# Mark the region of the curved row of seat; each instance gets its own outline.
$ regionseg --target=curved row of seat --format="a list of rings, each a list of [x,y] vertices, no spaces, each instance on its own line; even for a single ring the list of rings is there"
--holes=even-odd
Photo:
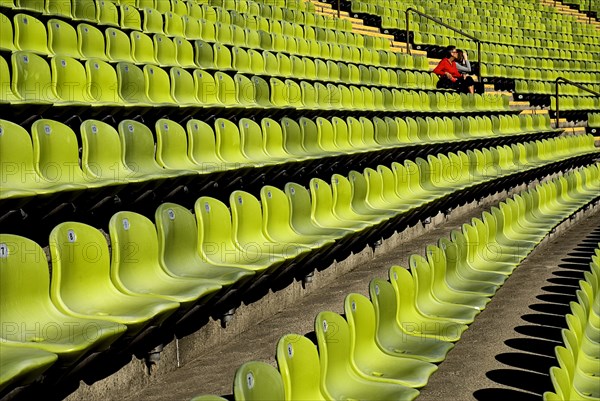
[[[558,59],[538,58],[492,53],[486,52],[482,52],[482,61],[495,64],[508,65],[519,67],[526,67],[544,70],[550,69],[557,70],[579,71],[582,72],[597,71],[600,67],[600,62],[579,60],[574,60],[567,54],[565,54],[564,58]]]
[[[389,281],[374,278],[369,285],[370,298],[357,294],[349,294],[344,301],[344,317],[332,312],[320,312],[315,319],[316,345],[307,338],[297,334],[283,335],[277,346],[278,370],[263,362],[247,362],[238,368],[233,385],[234,399],[249,401],[270,399],[287,400],[335,400],[348,398],[366,400],[414,400],[419,394],[418,388],[423,387],[431,374],[437,370],[436,362],[441,362],[453,345],[520,263],[551,230],[574,213],[600,197],[600,164],[594,164],[538,185],[501,203],[452,233],[450,239],[441,238],[437,244],[426,246],[426,256],[411,255],[409,269],[394,265],[389,272]],[[192,401],[222,399],[217,397],[203,396]]]
[[[568,328],[562,330],[563,345],[555,347],[555,353],[559,366],[553,366],[550,370],[550,376],[555,392],[547,392],[543,394],[544,401],[591,400],[600,400],[600,365],[598,361],[598,351],[600,347],[600,246],[599,243],[590,263],[590,271],[583,272],[585,279],[578,282],[580,287],[577,291],[577,302],[571,301],[570,306],[571,313],[566,315]]]
[[[115,185],[139,183],[205,174],[315,160],[329,156],[337,156],[434,143],[450,143],[479,138],[492,138],[501,135],[526,135],[536,132],[551,131],[548,115],[518,116],[483,117],[395,119],[388,118],[318,118],[314,120],[303,117],[297,120],[286,117],[278,121],[266,117],[258,122],[243,117],[238,124],[223,118],[216,119],[213,126],[196,119],[189,120],[184,128],[175,121],[164,119],[157,120],[154,133],[145,124],[132,120],[122,120],[117,128],[97,120],[86,120],[80,125],[81,151],[80,157],[77,136],[71,128],[59,122],[51,120],[38,120],[32,124],[31,135],[23,128],[11,122],[0,120],[0,180],[1,186],[0,199],[23,198]],[[589,142],[588,137],[579,139]]]
[[[342,53],[352,55],[357,62],[364,58],[369,63],[381,63],[379,52],[390,58],[389,44],[373,43],[371,37],[357,39],[342,32],[320,28],[314,29],[295,24],[284,23],[283,27],[277,22],[271,22],[268,27],[251,27],[243,28],[238,25],[218,23],[210,25],[205,21],[188,21],[187,25],[175,30],[162,31],[162,22],[156,24],[161,28],[149,29],[143,32],[135,31],[130,32],[113,27],[98,27],[85,23],[79,23],[75,28],[69,23],[53,18],[49,19],[46,25],[31,15],[19,13],[14,16],[14,39],[13,35],[13,25],[7,17],[0,13],[0,25],[4,33],[0,45],[0,49],[12,51],[19,50],[30,51],[43,55],[62,54],[66,49],[72,57],[112,59],[115,47],[122,54],[131,49],[142,49],[156,47],[162,52],[170,41],[172,47],[174,42],[179,47],[192,47],[189,43],[197,40],[250,49],[273,50],[314,57],[339,58]],[[245,25],[249,25],[248,19],[243,19]],[[151,35],[155,38],[153,45]]]
[[[561,111],[562,110],[591,110],[600,111],[600,96],[588,96],[584,97],[580,96],[560,96],[559,101]],[[556,110],[556,97],[552,97],[550,109],[552,110]]]
[[[600,128],[600,113],[589,113],[588,116],[588,126],[594,128]]]
[[[304,276],[315,268],[315,258],[323,259],[327,253],[335,254],[355,241],[396,227],[395,220],[425,204],[431,205],[459,190],[474,188],[483,183],[495,184],[498,179],[595,151],[581,141],[583,137],[562,137],[543,143],[520,144],[514,150],[500,147],[420,159],[364,172],[351,172],[349,176],[333,175],[331,185],[321,179],[312,179],[310,189],[290,182],[283,190],[268,186],[262,187],[260,200],[245,191],[234,191],[230,197],[230,206],[204,195],[195,202],[196,216],[177,204],[162,204],[155,213],[156,225],[141,215],[131,212],[117,212],[110,221],[111,253],[104,235],[98,230],[82,223],[68,222],[57,225],[50,235],[51,271],[49,277],[47,259],[39,245],[21,236],[0,234],[0,268],[2,297],[0,301],[0,337],[16,347],[47,351],[58,355],[61,366],[71,367],[90,353],[104,350],[122,335],[124,344],[140,338],[169,318],[175,322],[191,311],[210,302],[222,302],[235,291],[239,294],[285,278]],[[32,352],[30,369],[20,370],[29,379],[51,361]],[[3,386],[13,380],[3,376]],[[19,367],[27,362],[19,359]],[[585,176],[587,185],[592,177]]]
[[[515,80],[515,93],[523,93],[540,94],[551,95],[555,94],[556,88],[556,83],[546,82],[530,82],[526,80]],[[567,95],[590,96],[590,93],[572,85],[564,84],[559,84],[559,90],[561,95]],[[591,84],[584,86],[595,91],[600,92],[600,83],[596,84]]]
[[[567,79],[582,83],[600,83],[600,73],[596,72],[564,71],[560,71],[549,69],[542,69],[507,66],[499,64],[482,63],[482,74],[488,77],[500,77],[507,78],[549,81],[555,81],[559,76]]]
[[[145,66],[143,70],[132,63],[117,63],[116,70],[109,64],[99,60],[88,60],[85,67],[75,59],[59,56],[51,59],[53,71],[46,61],[39,56],[28,52],[17,52],[12,55],[13,73],[11,84],[5,81],[10,75],[4,59],[0,57],[1,84],[6,88],[0,101],[13,104],[45,104],[89,106],[191,107],[292,108],[314,110],[340,109],[370,111],[434,112],[443,114],[461,112],[509,111],[508,98],[500,95],[476,94],[472,96],[445,91],[427,93],[404,90],[328,83],[300,81],[289,79],[270,78],[268,82],[259,76],[248,77],[239,73],[233,77],[222,71],[215,72],[214,76],[205,70],[195,69],[192,73],[174,66],[169,73],[157,66]],[[32,75],[37,77],[35,81],[28,79]]]

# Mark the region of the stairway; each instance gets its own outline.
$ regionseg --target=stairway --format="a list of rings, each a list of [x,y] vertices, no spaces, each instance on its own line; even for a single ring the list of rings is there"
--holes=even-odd
[[[590,22],[590,18],[585,14],[562,3],[563,2],[552,0],[540,0],[540,3],[547,6],[555,7],[558,12],[562,14],[568,15],[572,15],[576,16],[578,21],[582,23],[586,24]],[[600,30],[600,22],[591,17],[591,24]]]
[[[351,21],[353,28],[351,32],[369,36],[387,38],[390,42],[390,50],[394,52],[399,52],[406,53],[406,43],[395,41],[393,35],[385,34],[381,32],[380,28],[366,25],[362,19],[351,17],[348,12],[342,10],[339,14],[340,18]],[[307,0],[316,5],[315,6],[316,13],[337,18],[338,16],[338,12],[331,4],[314,0]],[[411,49],[411,53],[415,55],[427,56],[427,53],[419,50]]]

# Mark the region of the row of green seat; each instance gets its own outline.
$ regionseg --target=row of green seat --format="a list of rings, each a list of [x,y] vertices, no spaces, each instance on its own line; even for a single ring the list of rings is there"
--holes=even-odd
[[[515,93],[527,93],[536,94],[553,95],[556,91],[556,84],[549,82],[539,82],[523,80],[515,80]],[[559,93],[562,95],[585,96],[590,96],[590,93],[572,85],[564,84],[559,84]],[[600,83],[596,84],[589,84],[584,86],[597,92],[600,92]]]
[[[586,84],[591,83],[600,83],[600,72],[563,71],[548,69],[540,69],[525,67],[526,68],[500,65],[489,63],[482,63],[480,71],[483,76],[490,77],[497,77],[517,79],[523,79],[540,81],[555,81],[559,76],[573,81]]]
[[[141,56],[145,62],[157,63],[160,59],[177,56],[199,66],[213,61],[203,59],[204,54],[194,55],[194,46],[199,53],[197,41],[208,47],[204,41],[220,45],[236,46],[241,48],[279,51],[295,55],[329,58],[376,65],[395,66],[404,61],[405,57],[389,51],[389,43],[379,38],[368,37],[360,40],[331,30],[319,29],[304,30],[298,25],[290,25],[290,29],[271,32],[219,23],[209,26],[205,22],[195,21],[195,26],[191,22],[182,30],[171,31],[167,29],[167,34],[163,33],[162,23],[157,25],[160,29],[152,29],[144,33],[132,31],[129,35],[117,28],[109,27],[103,32],[92,25],[81,23],[77,25],[77,30],[68,23],[55,19],[50,19],[47,24],[47,31],[42,21],[23,13],[14,16],[14,41],[12,24],[6,16],[0,13],[0,26],[3,32],[0,49],[12,51],[18,50],[29,51],[43,55],[66,55],[77,58],[96,58],[113,61],[128,61]],[[421,58],[412,58],[419,62]],[[224,46],[220,46],[225,50],[230,51]]]
[[[591,400],[600,400],[600,365],[598,361],[598,349],[600,349],[600,242],[590,264],[590,271],[584,271],[584,280],[579,281],[580,287],[577,291],[577,302],[571,301],[570,306],[570,313],[566,315],[568,328],[561,331],[564,346],[562,345],[555,347],[556,358],[559,366],[550,367],[550,376],[555,392],[544,392],[543,397],[544,401]]]
[[[306,337],[295,334],[283,335],[277,346],[278,370],[263,362],[247,362],[237,369],[233,385],[235,400],[256,401],[270,399],[300,400],[335,400],[343,398],[370,400],[392,399],[397,400],[414,400],[419,394],[418,388],[423,387],[437,367],[431,362],[441,362],[460,336],[520,263],[554,227],[599,196],[600,165],[596,164],[541,184],[503,202],[451,234],[451,239],[442,238],[437,245],[427,246],[426,257],[415,255],[410,256],[410,270],[396,265],[390,269],[389,280],[372,279],[369,290],[371,299],[358,294],[349,294],[344,301],[345,318],[333,312],[320,312],[315,319],[316,346]],[[217,397],[201,396],[192,401],[222,399]]]
[[[26,238],[5,234],[0,236],[1,328],[0,336],[17,347],[38,349],[57,354],[62,365],[73,365],[90,351],[105,349],[122,335],[130,341],[143,334],[147,328],[161,325],[171,315],[182,317],[192,308],[251,276],[280,277],[314,250],[327,249],[336,242],[375,227],[392,222],[395,217],[461,189],[476,187],[480,183],[595,151],[585,137],[563,137],[548,141],[522,144],[513,149],[500,147],[474,152],[444,155],[380,168],[351,173],[349,177],[334,174],[331,186],[323,180],[312,179],[310,190],[290,182],[283,191],[274,187],[263,187],[260,201],[244,191],[234,191],[230,197],[231,212],[223,202],[204,196],[195,203],[196,219],[186,208],[173,204],[162,204],[156,212],[156,228],[146,217],[130,212],[120,212],[113,216],[109,225],[112,254],[103,234],[93,227],[80,223],[68,222],[60,224],[50,233],[51,287],[46,256],[38,245]],[[39,359],[33,358],[32,368],[39,372]]]
[[[588,116],[588,126],[592,128],[600,128],[600,113],[589,113]]]
[[[506,33],[499,33],[491,31],[487,31],[489,24],[485,23],[464,22],[457,15],[450,18],[445,18],[452,26],[478,38],[483,41],[514,45],[537,46],[546,47],[556,49],[563,48],[571,50],[576,50],[598,52],[600,48],[595,46],[598,36],[585,36],[568,34],[562,33],[548,34],[543,31],[534,31],[520,32],[516,30]],[[424,34],[430,34],[451,37],[460,36],[453,31],[443,26],[430,24],[424,20],[411,26],[414,31]],[[406,20],[399,20],[398,28],[406,25]]]
[[[95,106],[196,107],[290,108],[314,110],[341,109],[370,111],[377,110],[446,113],[494,111],[510,111],[508,97],[492,94],[475,95],[469,96],[447,91],[424,92],[351,85],[302,81],[287,79],[271,78],[267,81],[259,76],[248,77],[239,73],[233,77],[222,71],[215,72],[214,76],[205,70],[196,69],[191,73],[179,67],[172,67],[169,73],[157,66],[145,65],[143,69],[131,63],[121,62],[116,65],[116,70],[109,64],[100,60],[88,60],[84,66],[74,58],[58,56],[50,60],[51,65],[38,55],[27,52],[15,52],[12,56],[12,82],[3,81],[11,76],[4,58],[0,57],[1,84],[5,89],[0,100],[4,103],[23,104],[51,104],[67,106]],[[31,75],[36,76],[36,82],[29,79]]]
[[[31,197],[95,187],[144,182],[193,175],[228,171],[250,166],[257,167],[364,152],[370,152],[388,148],[435,143],[447,143],[478,138],[492,138],[501,135],[512,135],[551,131],[548,115],[524,116],[483,117],[395,119],[365,118],[332,119],[318,118],[314,121],[305,117],[295,120],[286,117],[279,122],[269,118],[256,122],[246,118],[240,120],[239,125],[222,118],[216,120],[213,127],[195,118],[188,121],[185,128],[173,121],[164,119],[157,121],[155,134],[144,124],[131,120],[123,120],[118,126],[118,130],[106,123],[87,119],[80,127],[81,158],[76,134],[67,126],[53,120],[38,120],[33,125],[30,136],[25,129],[11,122],[0,120],[1,199]]]
[[[580,96],[560,96],[559,102],[560,110],[589,110],[600,111],[600,97],[596,96],[595,97],[589,96],[584,97]],[[556,110],[556,98],[552,96],[550,110]]]
[[[600,62],[590,61],[584,61],[574,60],[566,54],[564,59],[558,59],[536,58],[493,53],[486,52],[482,52],[482,62],[494,64],[499,64],[507,66],[535,68],[535,69],[546,70],[550,69],[555,70],[564,70],[571,71],[588,72],[600,70]]]

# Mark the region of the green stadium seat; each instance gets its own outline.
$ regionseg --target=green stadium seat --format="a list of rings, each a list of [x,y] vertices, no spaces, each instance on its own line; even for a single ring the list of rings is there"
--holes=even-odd
[[[96,58],[102,60],[108,60],[105,51],[105,41],[103,33],[93,25],[81,23],[77,27],[77,32],[79,52],[86,59]]]
[[[109,0],[96,0],[96,14],[99,25],[103,26],[107,26],[120,27],[119,20],[119,10],[118,5]]]
[[[51,54],[72,57],[81,60],[82,56],[79,51],[77,33],[73,27],[70,24],[57,19],[51,19],[47,21],[48,39],[48,48]]]
[[[79,61],[73,58],[65,56],[55,56],[50,60],[50,64],[52,79],[52,89],[57,98],[64,102],[79,105],[85,105],[89,103],[90,99],[87,90],[87,80],[85,68]]]
[[[147,99],[155,106],[176,106],[176,102],[171,95],[171,91],[170,78],[168,73],[159,67],[155,66],[146,65],[143,69],[146,95]]]
[[[320,401],[324,401],[325,399],[321,391],[321,377],[319,357],[316,346],[310,340],[303,336],[292,334],[288,334],[281,337],[277,345],[277,361],[283,382],[285,399],[302,399]]]
[[[45,3],[44,14],[61,17],[61,18],[65,18],[70,20],[73,19],[72,10],[72,4],[71,0],[46,0]]]
[[[143,32],[147,34],[164,34],[163,28],[164,24],[162,14],[155,9],[151,8],[144,8],[142,12]]]
[[[72,365],[90,352],[104,351],[126,330],[125,326],[100,319],[81,318],[66,314],[50,299],[50,278],[47,258],[39,245],[32,241],[23,237],[6,234],[0,234],[0,245],[5,255],[0,261],[0,269],[2,297],[0,302],[2,326],[2,339],[12,346],[25,350],[40,350],[57,354],[61,365]],[[55,327],[53,335],[35,330],[23,330],[27,327]],[[6,363],[3,353],[2,364]],[[23,326],[18,322],[24,322]]]
[[[131,53],[131,57],[133,61],[137,64],[147,64],[154,65],[158,64],[158,63],[155,57],[155,52],[153,40],[149,36],[141,32],[133,31],[130,33]]]
[[[0,50],[12,51],[16,50],[13,40],[14,38],[14,33],[13,26],[11,21],[8,17],[1,13],[0,14],[0,31],[3,33],[0,37]]]
[[[119,10],[120,20],[119,18],[120,27],[125,30],[129,30],[142,31],[142,21],[140,11],[132,5],[120,3]]]
[[[280,373],[273,367],[263,362],[251,361],[243,364],[238,368],[235,374],[233,388],[234,395],[236,400],[252,401],[279,400],[283,399],[284,393],[283,385]]]
[[[29,384],[37,379],[50,367],[55,363],[58,358],[56,354],[37,349],[22,348],[18,346],[12,345],[8,342],[4,342],[0,344],[0,355],[3,355],[0,359],[0,390],[9,389],[13,386]]]
[[[370,400],[385,400],[394,399],[413,400],[419,395],[420,391],[387,381],[379,377],[362,374],[352,366],[351,360],[350,336],[347,323],[341,316],[331,312],[320,312],[315,319],[315,330],[317,338],[320,358],[322,389],[326,392],[326,396],[333,399],[348,398]]]
[[[427,383],[428,379],[437,369],[434,364],[407,357],[389,355],[379,348],[375,341],[376,331],[376,319],[372,304],[366,297],[358,294],[350,294],[345,298],[344,309],[349,331],[351,348],[351,361],[355,369],[361,371],[369,377],[376,377],[399,383],[408,387],[417,388],[423,387]]]
[[[27,14],[16,14],[14,17],[14,43],[16,50],[21,50],[43,55],[49,54],[48,45],[47,32],[43,23],[39,20]]]
[[[179,303],[183,312],[198,303],[203,303],[221,289],[220,283],[206,278],[182,277],[175,277],[171,275],[163,268],[160,257],[156,228],[150,220],[140,214],[129,212],[117,212],[111,219],[109,223],[109,230],[111,241],[112,255],[110,273],[112,282],[119,291],[131,295],[150,295],[157,298],[161,298]],[[132,257],[132,249],[136,256]]]
[[[94,0],[71,0],[72,6],[72,15],[74,20],[79,20],[94,23],[98,23],[96,11],[97,12],[96,6]]]
[[[446,354],[455,346],[450,342],[445,340],[441,337],[435,337],[424,335],[419,332],[420,324],[411,320],[413,314],[415,310],[414,299],[406,298],[408,305],[402,304],[398,305],[396,300],[397,296],[393,285],[384,280],[375,279],[371,281],[369,289],[377,324],[376,341],[380,349],[391,355],[409,357],[429,362],[439,362],[445,359]]]
[[[105,30],[106,42],[106,53],[110,61],[115,62],[131,62],[133,61],[132,57],[131,44],[129,37],[122,31],[116,28],[109,28]]]
[[[156,226],[158,233],[159,258],[163,269],[169,274],[175,277],[205,279],[219,284],[225,287],[233,286],[250,278],[255,274],[251,268],[245,268],[212,264],[202,258],[198,248],[198,224],[193,214],[187,209],[179,205],[168,203],[163,203],[157,209],[155,215]]]
[[[146,327],[159,326],[165,319],[179,308],[179,303],[145,295],[137,296],[123,293],[112,283],[110,273],[110,255],[106,240],[102,233],[93,227],[81,223],[67,222],[56,226],[50,234],[50,251],[55,262],[52,271],[52,285],[50,293],[53,302],[65,313],[71,316],[83,318],[92,317],[126,325],[128,329],[127,336],[132,337],[140,333]],[[84,250],[95,249],[94,258],[90,257]]]
[[[92,102],[99,107],[111,105],[124,105],[123,101],[119,95],[117,74],[113,67],[108,63],[98,59],[91,59],[86,62],[85,67],[86,71],[88,94]]]
[[[119,95],[125,104],[148,107],[152,105],[152,101],[147,97],[144,73],[142,69],[131,63],[121,62],[117,64],[116,69]]]

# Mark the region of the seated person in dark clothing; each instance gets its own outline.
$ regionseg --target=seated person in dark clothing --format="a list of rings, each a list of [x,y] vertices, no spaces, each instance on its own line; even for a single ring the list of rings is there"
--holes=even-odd
[[[474,82],[472,78],[468,76],[464,76],[457,70],[456,61],[458,54],[458,52],[455,46],[449,46],[446,50],[447,53],[445,58],[441,60],[437,67],[432,71],[440,77],[437,86],[439,88],[447,88],[454,89],[462,93],[474,93]]]

